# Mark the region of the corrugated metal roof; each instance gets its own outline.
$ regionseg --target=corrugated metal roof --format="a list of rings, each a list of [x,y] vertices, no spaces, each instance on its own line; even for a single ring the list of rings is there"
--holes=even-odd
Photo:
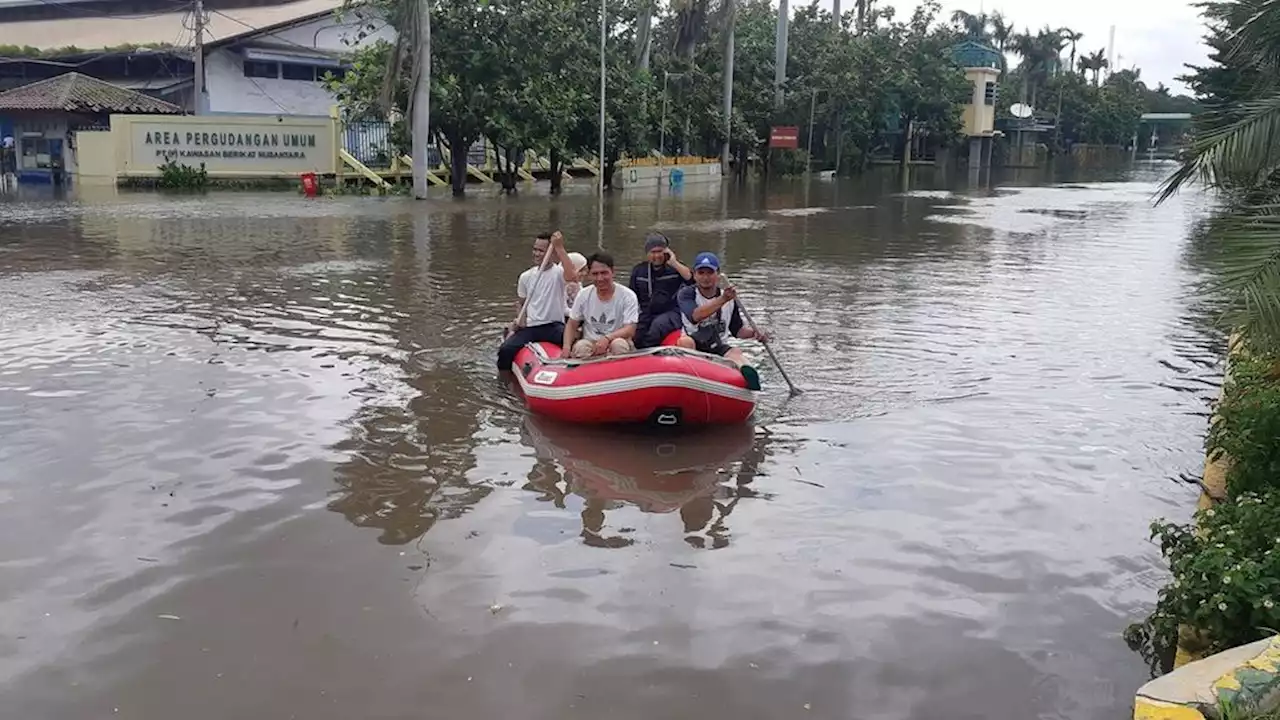
[[[0,22],[0,45],[32,46],[44,50],[73,46],[89,50],[125,45],[172,44],[190,45],[193,33],[184,26],[185,10],[173,13],[107,17],[101,15],[30,21]],[[208,13],[208,41],[219,41],[254,32],[253,28],[268,28],[319,13],[339,9],[342,0],[299,0],[287,4],[222,10]]]
[[[47,111],[57,111],[91,113],[114,113],[180,114],[184,111],[176,105],[75,72],[71,72],[19,87],[0,93],[0,110]]]

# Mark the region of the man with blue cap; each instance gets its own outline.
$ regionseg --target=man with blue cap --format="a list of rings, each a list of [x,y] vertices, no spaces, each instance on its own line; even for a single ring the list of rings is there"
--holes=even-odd
[[[677,302],[682,316],[683,332],[678,342],[681,347],[721,356],[735,363],[741,370],[750,390],[760,390],[759,373],[748,364],[742,351],[729,345],[730,337],[768,342],[767,334],[756,328],[745,326],[736,302],[736,290],[731,284],[720,289],[720,262],[715,254],[703,251],[696,256],[693,266],[694,285],[682,288],[677,295]]]
[[[692,282],[692,271],[680,262],[671,250],[668,238],[660,232],[652,232],[645,238],[646,261],[635,266],[631,272],[628,286],[635,293],[640,305],[640,316],[636,330],[635,341],[638,348],[658,346],[667,335],[681,328],[681,318],[676,299],[677,292]]]

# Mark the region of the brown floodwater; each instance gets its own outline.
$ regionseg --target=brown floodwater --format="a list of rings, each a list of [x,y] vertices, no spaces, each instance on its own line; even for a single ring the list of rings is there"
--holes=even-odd
[[[423,201],[260,194],[21,196],[0,202],[0,716],[46,720],[529,718],[1120,718],[1149,671],[1122,641],[1123,626],[1149,608],[1165,575],[1146,528],[1154,517],[1186,518],[1194,505],[1207,407],[1220,377],[1221,338],[1204,323],[1192,285],[1203,277],[1191,228],[1208,206],[1194,195],[1153,208],[1152,192],[1168,166],[1146,167],[1049,185],[1029,175],[973,188],[922,172],[905,192],[888,172],[846,182],[687,189],[673,198],[640,191],[608,199],[602,224],[591,191]],[[750,426],[675,437],[565,427],[530,417],[495,373],[493,355],[534,233],[563,228],[572,249],[609,248],[625,267],[639,260],[646,229],[664,229],[680,256],[715,250],[804,394],[792,399],[756,347],[766,391]]]

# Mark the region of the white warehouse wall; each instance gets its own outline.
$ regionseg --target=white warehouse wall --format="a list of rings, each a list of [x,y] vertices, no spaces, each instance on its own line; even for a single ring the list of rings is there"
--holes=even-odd
[[[344,40],[354,40],[363,23],[347,16],[340,25],[336,16],[328,16],[265,35],[260,35],[235,46],[215,48],[206,55],[205,70],[208,112],[314,115],[327,115],[336,101],[319,81],[295,80],[244,76],[242,48],[249,47],[291,54],[304,54],[309,50],[322,55],[335,56],[375,42],[380,39],[395,42],[395,31],[381,21],[373,21],[378,29],[360,42],[348,45]]]

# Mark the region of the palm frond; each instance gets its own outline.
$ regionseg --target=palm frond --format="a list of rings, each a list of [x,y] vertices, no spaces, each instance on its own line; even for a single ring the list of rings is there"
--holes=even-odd
[[[1237,208],[1225,218],[1218,232],[1218,287],[1229,303],[1224,320],[1229,327],[1242,329],[1250,338],[1269,346],[1280,346],[1280,205],[1271,204]]]
[[[1162,202],[1185,186],[1197,181],[1209,186],[1248,184],[1270,175],[1280,162],[1280,91],[1258,99],[1241,103],[1236,107],[1206,113],[1197,138],[1191,147],[1189,156],[1175,172],[1161,184],[1158,202]]]

